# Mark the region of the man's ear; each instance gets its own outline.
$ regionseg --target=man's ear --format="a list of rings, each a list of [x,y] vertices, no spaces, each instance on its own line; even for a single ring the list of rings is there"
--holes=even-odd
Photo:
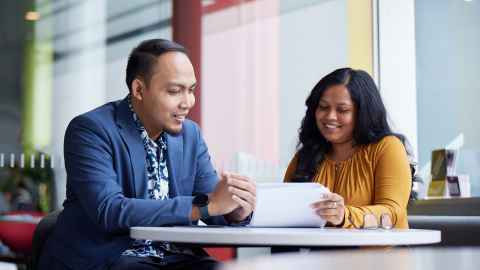
[[[139,100],[142,100],[143,98],[143,93],[145,89],[145,85],[142,80],[141,80],[137,78],[132,81],[131,90],[132,88],[132,93],[131,93],[133,97]]]

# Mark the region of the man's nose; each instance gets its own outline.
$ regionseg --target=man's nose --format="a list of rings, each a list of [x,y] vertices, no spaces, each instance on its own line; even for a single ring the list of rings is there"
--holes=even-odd
[[[184,109],[190,109],[194,106],[195,102],[195,97],[193,93],[186,93],[183,95],[182,102],[180,104],[181,108]]]

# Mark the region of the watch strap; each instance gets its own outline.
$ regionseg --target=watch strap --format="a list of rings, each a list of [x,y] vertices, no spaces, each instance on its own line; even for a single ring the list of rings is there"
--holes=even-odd
[[[206,206],[199,207],[201,219],[204,219],[212,217],[209,214],[208,209],[208,205],[204,205]]]

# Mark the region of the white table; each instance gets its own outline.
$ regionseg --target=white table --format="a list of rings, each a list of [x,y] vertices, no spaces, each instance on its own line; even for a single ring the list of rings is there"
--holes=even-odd
[[[130,232],[130,236],[135,239],[147,239],[158,241],[207,245],[235,246],[239,247],[244,246],[261,246],[265,247],[280,246],[305,247],[328,247],[351,246],[388,246],[411,245],[421,245],[439,243],[441,240],[441,231],[412,229],[404,230],[383,230],[379,229],[375,230],[363,230],[328,228],[259,228],[237,227],[206,227],[198,226],[196,227],[133,227]]]
[[[258,257],[227,264],[221,267],[220,270],[268,270],[272,269],[279,270],[320,270],[324,269],[329,270],[411,270],[419,269],[424,270],[465,270],[478,269],[480,262],[480,248],[450,248],[414,247],[416,248],[374,249],[366,249],[331,251],[313,252],[305,254],[297,253],[292,253],[270,256]]]
[[[11,263],[4,262],[0,262],[0,270],[17,270],[17,266],[15,264]]]

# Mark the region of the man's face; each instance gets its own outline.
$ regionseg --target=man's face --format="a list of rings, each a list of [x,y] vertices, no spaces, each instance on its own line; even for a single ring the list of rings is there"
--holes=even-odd
[[[196,85],[196,80],[193,67],[189,59],[184,53],[178,52],[167,52],[158,57],[155,65],[152,70],[152,75],[148,84],[141,80],[137,79],[132,83],[132,102],[134,102],[134,107],[151,138],[158,136],[163,130],[169,133],[179,133],[182,129],[182,124],[190,110],[195,104],[194,90]]]

